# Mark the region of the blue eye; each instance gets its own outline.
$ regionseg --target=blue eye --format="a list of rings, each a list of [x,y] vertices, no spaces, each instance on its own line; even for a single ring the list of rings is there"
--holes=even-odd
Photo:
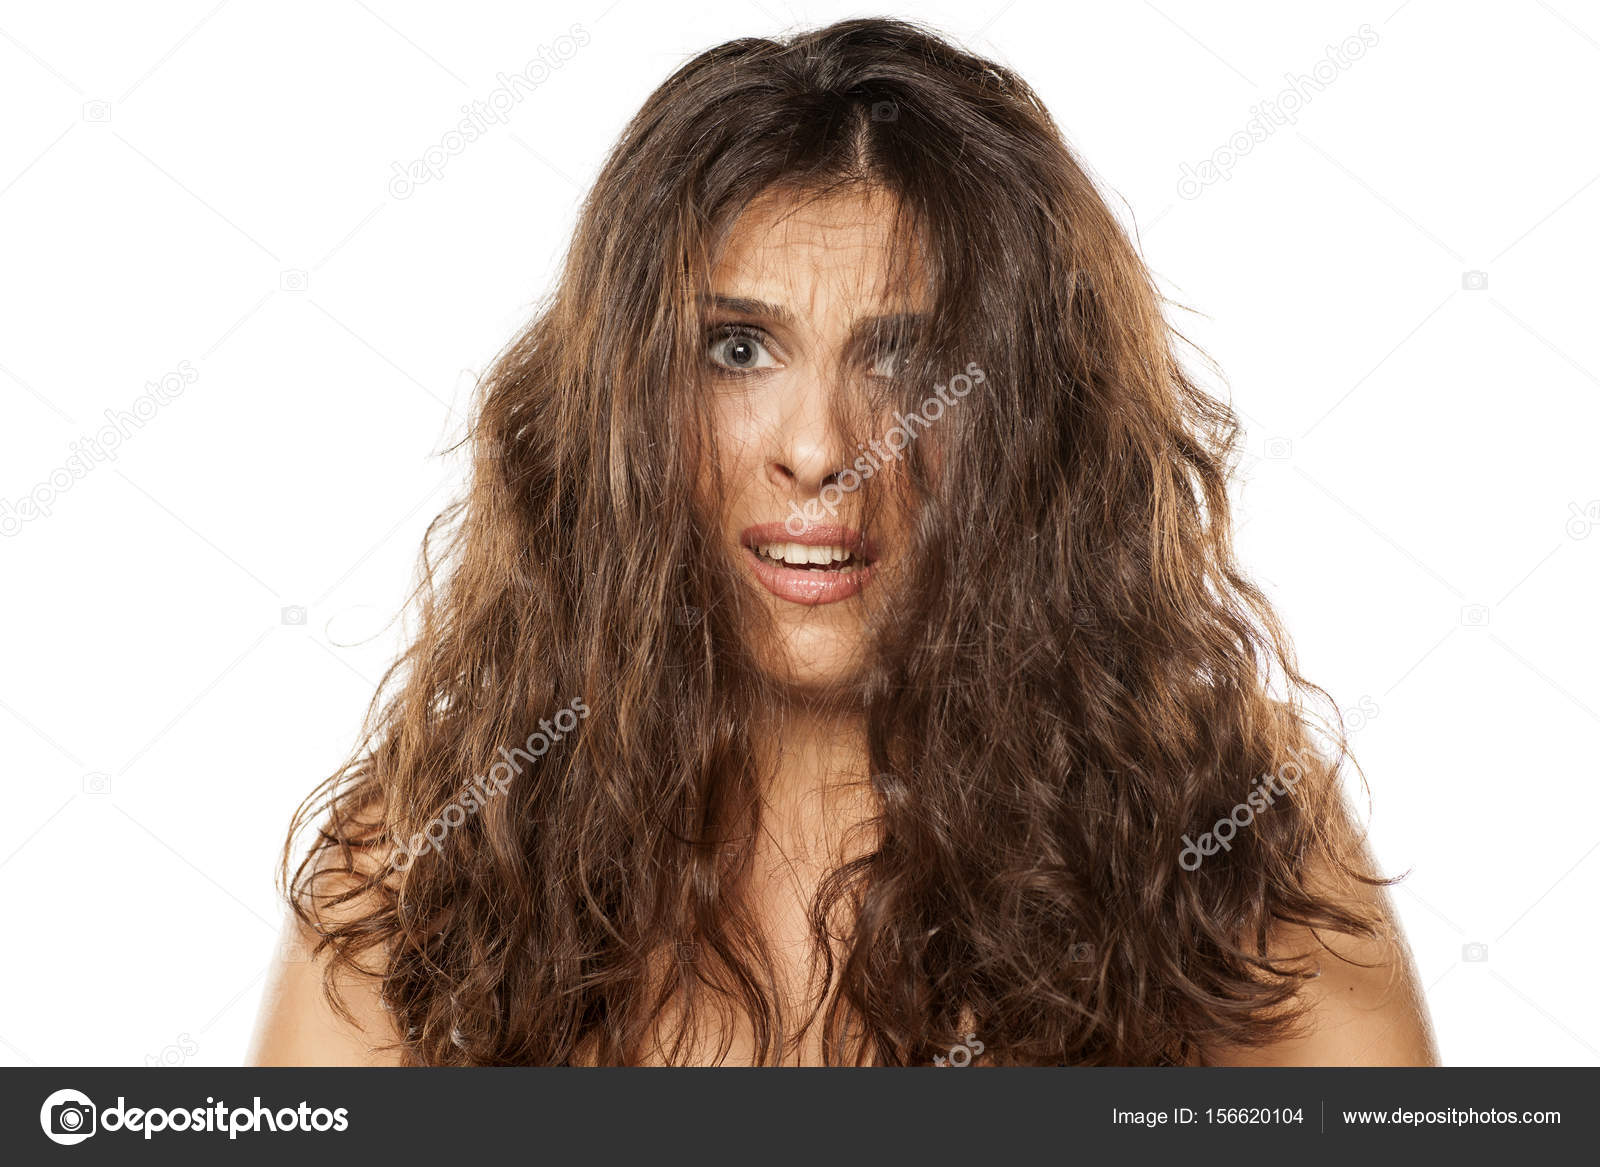
[[[772,356],[757,330],[736,326],[725,326],[715,332],[707,353],[714,364],[725,370],[740,373],[776,367],[778,363]]]

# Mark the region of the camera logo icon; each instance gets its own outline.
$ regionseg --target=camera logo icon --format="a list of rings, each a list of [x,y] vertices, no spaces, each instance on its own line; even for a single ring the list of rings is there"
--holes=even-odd
[[[1477,963],[1487,962],[1489,958],[1487,945],[1480,942],[1471,942],[1463,945],[1462,950],[1462,960],[1466,962]]]
[[[281,608],[281,623],[286,626],[305,626],[307,622],[307,609],[300,605],[291,605]]]
[[[1574,504],[1568,504],[1568,511],[1572,516],[1565,525],[1566,532],[1571,538],[1579,540],[1587,538],[1595,526],[1600,525],[1600,501],[1591,501],[1583,509]]]
[[[1486,290],[1488,286],[1488,274],[1480,270],[1464,271],[1462,278],[1462,289],[1469,291],[1479,291]]]
[[[40,1112],[41,1127],[48,1138],[60,1145],[75,1145],[95,1134],[97,1127],[97,1110],[93,1102],[81,1092],[69,1088],[53,1092],[46,1098]]]

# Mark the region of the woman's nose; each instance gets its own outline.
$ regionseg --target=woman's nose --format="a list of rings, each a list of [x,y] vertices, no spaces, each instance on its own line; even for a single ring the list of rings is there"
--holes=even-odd
[[[814,496],[837,475],[847,460],[831,393],[826,386],[814,383],[797,386],[784,403],[778,423],[773,427],[766,465],[769,481],[787,492],[803,497]]]

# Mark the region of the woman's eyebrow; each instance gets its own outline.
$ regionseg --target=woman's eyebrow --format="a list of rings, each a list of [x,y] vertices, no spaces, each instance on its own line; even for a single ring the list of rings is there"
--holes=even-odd
[[[706,298],[705,303],[709,307],[739,315],[765,318],[784,325],[793,325],[794,316],[783,306],[752,298],[714,294]]]
[[[852,326],[848,343],[852,347],[886,340],[902,340],[926,324],[929,315],[921,312],[903,312],[859,318]]]
[[[902,312],[860,317],[852,325],[849,336],[851,344],[885,335],[898,335],[921,326],[927,319],[927,314],[919,312]],[[735,314],[769,319],[781,324],[792,326],[796,321],[793,313],[784,306],[749,297],[734,296],[717,293],[706,297],[704,301],[707,307]]]

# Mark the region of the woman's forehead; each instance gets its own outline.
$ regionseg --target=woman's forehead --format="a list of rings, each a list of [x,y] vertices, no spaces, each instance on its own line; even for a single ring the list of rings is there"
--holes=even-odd
[[[814,315],[842,302],[879,307],[918,308],[924,284],[917,242],[896,199],[879,188],[864,187],[823,195],[771,192],[754,201],[734,223],[725,248],[711,275],[715,293],[781,304],[796,315]]]

